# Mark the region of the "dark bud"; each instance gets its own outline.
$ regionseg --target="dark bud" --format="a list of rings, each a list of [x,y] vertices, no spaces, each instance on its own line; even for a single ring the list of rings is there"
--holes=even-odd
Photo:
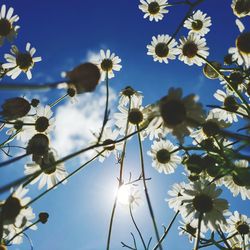
[[[76,94],[76,89],[73,87],[69,87],[67,91],[67,93],[70,97],[74,97]]]
[[[131,97],[134,93],[135,95],[135,91],[132,87],[128,86],[126,87],[122,90],[122,95],[129,97]]]
[[[90,92],[94,91],[99,81],[100,77],[100,72],[99,68],[95,65],[91,63],[85,63],[78,66],[71,71],[66,73],[66,75],[69,79],[69,84],[75,85],[74,86],[78,94],[80,94],[86,92]]]
[[[49,140],[47,136],[43,134],[36,134],[29,140],[28,145],[26,151],[27,149],[27,154],[32,154],[38,156],[43,156],[47,154],[48,154],[49,146]]]
[[[218,73],[211,67],[207,64],[205,64],[205,66],[203,68],[203,72],[206,77],[210,79],[215,79],[219,77]],[[215,69],[216,68],[218,71],[221,67],[221,64],[217,62],[213,61],[215,62],[211,62],[211,63]]]
[[[45,212],[41,212],[40,214],[39,212],[39,219],[42,224],[46,224],[48,220],[49,216],[49,214]]]
[[[31,106],[36,107],[39,105],[40,101],[37,99],[32,99],[31,104]]]
[[[203,168],[203,164],[201,156],[194,154],[192,155],[187,159],[185,163],[189,171],[193,174],[200,174],[202,172]]]
[[[20,118],[26,115],[30,110],[30,104],[26,99],[19,97],[15,97],[17,98],[12,98],[5,100],[4,104],[2,104],[2,110],[0,113],[5,119],[10,120],[14,120],[18,118]]]
[[[224,58],[224,64],[227,65],[232,65],[234,62],[232,58],[232,55],[231,54],[227,54]]]

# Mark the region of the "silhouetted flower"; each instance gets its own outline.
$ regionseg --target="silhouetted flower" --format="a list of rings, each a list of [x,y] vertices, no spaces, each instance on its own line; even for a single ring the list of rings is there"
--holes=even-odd
[[[14,44],[11,48],[11,51],[13,55],[9,54],[5,54],[4,56],[7,61],[7,63],[5,63],[1,66],[5,69],[9,69],[8,70],[6,74],[12,78],[12,79],[16,79],[20,74],[22,72],[26,73],[28,79],[31,79],[32,77],[31,69],[33,68],[35,62],[39,62],[43,59],[40,57],[33,57],[34,53],[35,55],[36,50],[33,46],[32,48],[30,43],[26,43],[26,52],[20,52],[16,46]]]
[[[199,65],[197,66],[202,66],[203,63],[205,63],[201,58],[197,56],[197,54],[205,58],[209,55],[208,49],[209,49],[206,45],[206,39],[192,33],[187,38],[183,37],[180,40],[180,44],[178,47],[179,60],[183,61],[190,66],[194,64]]]
[[[168,59],[170,59],[172,60],[176,58],[176,54],[177,55],[179,50],[176,48],[177,42],[168,35],[158,35],[157,38],[154,36],[153,35],[151,45],[147,45],[147,49],[148,49],[147,55],[152,55],[154,59],[154,61],[158,61],[161,63],[163,62],[168,63]]]
[[[162,14],[165,14],[169,12],[166,8],[168,4],[168,0],[140,0],[140,2],[139,9],[143,11],[145,14],[144,13],[144,18],[150,17],[149,18],[150,22],[151,21],[155,20],[157,22],[160,20],[162,20],[164,15]]]
[[[1,7],[0,16],[0,47],[4,42],[5,38],[7,38],[10,42],[15,38],[17,34],[17,30],[19,29],[19,26],[16,26],[13,24],[19,20],[19,16],[17,15],[13,15],[14,10],[11,6],[8,10],[7,12],[6,7],[6,6],[4,3]]]
[[[184,27],[185,27],[190,30],[189,33],[190,34],[194,33],[195,34],[202,36],[204,36],[210,31],[209,27],[212,25],[211,22],[211,18],[207,16],[207,14],[199,10],[195,11],[192,16],[187,19],[184,23]]]

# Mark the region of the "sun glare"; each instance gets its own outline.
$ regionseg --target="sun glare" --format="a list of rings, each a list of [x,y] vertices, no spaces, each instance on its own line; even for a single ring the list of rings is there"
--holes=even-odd
[[[121,204],[128,205],[130,202],[131,191],[131,187],[128,185],[122,185],[119,189],[117,194],[118,200]]]

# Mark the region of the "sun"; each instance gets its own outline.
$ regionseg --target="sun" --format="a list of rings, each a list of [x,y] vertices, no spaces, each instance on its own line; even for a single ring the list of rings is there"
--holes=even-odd
[[[117,193],[117,197],[119,202],[124,205],[128,205],[130,204],[131,196],[131,187],[128,185],[122,185],[119,189]]]

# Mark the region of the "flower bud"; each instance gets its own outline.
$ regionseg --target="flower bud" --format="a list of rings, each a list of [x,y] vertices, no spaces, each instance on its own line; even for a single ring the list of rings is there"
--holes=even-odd
[[[69,84],[71,84],[75,87],[78,94],[80,94],[86,92],[90,92],[94,91],[99,81],[100,77],[100,72],[99,68],[95,65],[91,63],[85,63],[78,66],[71,71],[66,73],[66,77],[70,78],[69,79]]]
[[[2,104],[2,110],[0,113],[0,114],[4,116],[5,119],[10,120],[14,120],[18,118],[20,118],[24,116],[29,112],[31,107],[29,102],[25,99],[20,97],[15,97],[17,98],[12,98],[5,100],[4,104]]]
[[[219,77],[218,73],[211,67],[207,64],[205,64],[205,66],[203,68],[203,72],[206,77],[210,79],[215,79]],[[212,65],[218,70],[220,69],[221,65],[220,63],[213,61],[215,62],[211,62]]]
[[[46,212],[42,212],[40,213],[39,214],[39,219],[42,224],[43,224],[47,223],[49,216],[50,215]]]

